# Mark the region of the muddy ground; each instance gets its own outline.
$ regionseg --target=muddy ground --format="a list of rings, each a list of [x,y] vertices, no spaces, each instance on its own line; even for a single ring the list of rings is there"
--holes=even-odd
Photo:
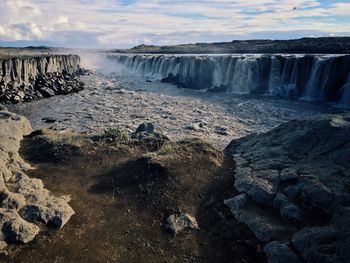
[[[76,213],[62,230],[44,231],[28,244],[11,246],[9,255],[0,258],[1,262],[246,262],[264,262],[265,258],[255,237],[245,226],[237,222],[223,203],[224,199],[231,197],[234,192],[233,179],[234,160],[201,140],[195,139],[183,140],[175,143],[165,139],[155,140],[131,141],[127,140],[123,142],[108,135],[98,136],[65,133],[59,134],[49,131],[34,133],[23,140],[21,152],[22,156],[37,168],[28,175],[42,179],[48,189],[57,195],[70,195],[72,199],[71,204]],[[169,232],[164,223],[168,216],[179,211],[189,213],[197,218],[200,230],[187,230],[176,236]]]

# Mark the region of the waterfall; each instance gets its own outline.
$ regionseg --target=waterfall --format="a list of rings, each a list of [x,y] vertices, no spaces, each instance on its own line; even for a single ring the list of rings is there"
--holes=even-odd
[[[116,54],[109,57],[118,63],[146,77],[150,77],[182,86],[187,88],[214,91],[224,91],[237,94],[263,94],[267,95],[299,98],[307,100],[334,102],[350,105],[350,82],[349,78],[350,70],[350,55],[149,55],[127,54]]]

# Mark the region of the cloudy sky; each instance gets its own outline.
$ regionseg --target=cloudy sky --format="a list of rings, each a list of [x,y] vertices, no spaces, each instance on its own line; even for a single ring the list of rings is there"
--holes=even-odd
[[[43,45],[74,47],[98,48],[115,48],[130,47],[140,44],[153,44],[162,45],[184,43],[228,41],[236,39],[255,39],[259,38],[284,39],[315,36],[350,36],[350,0],[333,1],[329,0],[212,0],[93,0],[0,0],[0,45]]]

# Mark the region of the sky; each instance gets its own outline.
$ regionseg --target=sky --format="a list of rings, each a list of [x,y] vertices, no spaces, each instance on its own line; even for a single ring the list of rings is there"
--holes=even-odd
[[[350,0],[333,1],[329,0],[213,0],[196,0],[70,0],[0,0],[0,46],[13,46],[46,45],[61,47],[102,48],[125,48],[143,44],[166,45],[183,43],[216,42],[249,39],[289,39],[305,37],[336,36],[350,36]]]

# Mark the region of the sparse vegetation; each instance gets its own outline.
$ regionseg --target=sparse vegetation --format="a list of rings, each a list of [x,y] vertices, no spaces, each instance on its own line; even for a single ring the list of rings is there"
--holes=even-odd
[[[120,128],[108,128],[104,130],[104,136],[113,141],[115,141],[121,143],[129,143],[131,140],[129,133],[125,130]]]

